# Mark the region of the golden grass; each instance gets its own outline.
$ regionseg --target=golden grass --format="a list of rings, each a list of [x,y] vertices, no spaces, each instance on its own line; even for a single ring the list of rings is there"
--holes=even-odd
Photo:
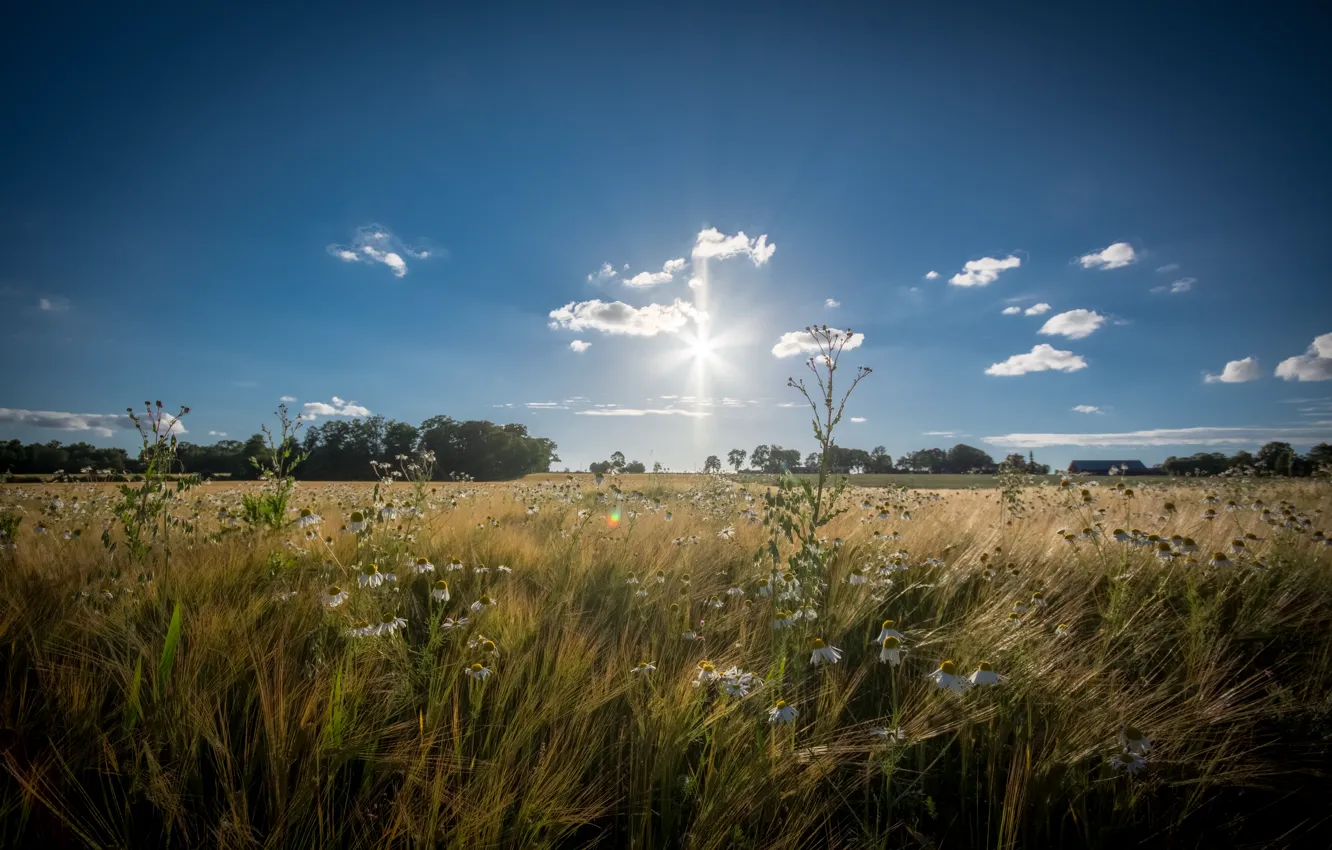
[[[333,544],[239,530],[211,543],[218,508],[233,507],[245,485],[218,483],[189,491],[172,512],[201,526],[175,535],[170,561],[138,566],[109,558],[99,539],[113,490],[103,485],[34,485],[0,490],[0,503],[27,510],[14,550],[0,555],[0,749],[0,844],[30,846],[43,837],[83,846],[530,846],[749,847],[1111,844],[1247,836],[1250,841],[1294,841],[1328,825],[1315,800],[1332,732],[1332,549],[1313,538],[1332,502],[1324,484],[1229,485],[1220,498],[1267,502],[1282,523],[1249,509],[1202,520],[1202,488],[1150,486],[1130,500],[1106,487],[1091,488],[1092,504],[1051,486],[1029,491],[1027,515],[1001,527],[997,491],[893,494],[893,520],[858,506],[884,493],[847,492],[849,511],[824,530],[842,541],[827,569],[828,590],[816,623],[776,632],[773,600],[756,595],[768,529],[741,516],[751,492],[706,476],[626,476],[603,503],[588,475],[507,484],[438,486],[423,521],[398,520],[368,537],[335,533],[352,509],[370,502],[368,484],[301,484],[296,502],[321,514]],[[1199,554],[1167,562],[1110,538],[1114,527],[1195,538]],[[738,700],[692,684],[701,659],[754,672],[765,684]],[[1002,685],[953,695],[925,677],[946,657],[968,674],[984,659],[1006,678]],[[1126,723],[1153,739],[1144,772],[1131,778],[1107,768]],[[909,648],[901,668],[880,664],[874,639],[884,618],[897,620]],[[1248,531],[1259,568],[1207,566],[1208,557]],[[851,567],[874,569],[899,549],[907,567],[876,587],[847,584]],[[182,643],[165,681],[157,670],[175,603],[183,610]],[[349,627],[395,612],[409,622],[400,634],[351,638]],[[357,588],[357,567],[374,560],[401,577],[395,586]],[[808,641],[817,635],[845,652],[839,664],[810,667]],[[464,628],[440,628],[486,592],[498,602]],[[766,712],[781,697],[800,712],[794,724],[770,726]],[[412,580],[400,570],[408,555],[430,558],[437,573]],[[1047,604],[1010,623],[1009,612],[1039,589]],[[436,577],[449,579],[452,601],[432,604],[427,594]],[[330,610],[319,597],[335,581],[351,598]],[[1100,527],[1099,537],[1066,542],[1058,528]],[[464,675],[474,661],[494,669],[483,683]],[[1298,520],[1308,528],[1284,528],[1283,499]],[[643,659],[659,668],[643,678],[628,672]],[[468,643],[483,636],[497,645],[493,656]],[[901,728],[901,741],[873,734],[879,728]],[[443,572],[455,555],[468,569]]]

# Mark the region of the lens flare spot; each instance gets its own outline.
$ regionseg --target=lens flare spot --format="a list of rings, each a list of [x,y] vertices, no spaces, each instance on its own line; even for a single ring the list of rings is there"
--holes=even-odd
[[[617,527],[621,520],[621,512],[617,509],[611,512],[606,518],[608,526],[612,528]]]

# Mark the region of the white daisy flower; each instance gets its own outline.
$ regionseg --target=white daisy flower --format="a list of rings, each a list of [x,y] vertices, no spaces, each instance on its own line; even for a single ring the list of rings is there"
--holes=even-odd
[[[966,678],[956,675],[955,666],[951,660],[946,660],[941,663],[939,668],[926,676],[931,679],[942,689],[947,689],[959,694],[968,688],[971,684]]]
[[[883,621],[880,632],[875,641],[881,644],[886,638],[891,637],[895,638],[900,642],[904,642],[905,638],[903,634],[895,629],[895,620],[888,619]]]
[[[317,526],[322,520],[320,516],[313,513],[310,509],[306,508],[301,510],[300,515],[295,524],[298,529],[305,529],[313,526]]]
[[[631,674],[638,675],[644,675],[656,670],[657,669],[655,665],[648,661],[644,660],[639,662],[630,672]]]
[[[905,651],[899,638],[890,636],[884,638],[881,644],[881,650],[879,658],[882,663],[887,663],[895,667],[901,663],[901,656]]]
[[[474,612],[478,613],[487,610],[495,605],[496,601],[489,595],[482,595],[479,599],[471,604],[470,609]]]
[[[812,643],[812,650],[810,659],[810,663],[815,666],[825,663],[834,664],[839,662],[842,656],[841,650],[835,647],[829,646],[820,638],[815,638]]]
[[[491,669],[478,662],[472,664],[466,672],[468,676],[477,681],[485,681],[493,672]]]
[[[1131,775],[1136,775],[1145,769],[1146,765],[1146,761],[1140,755],[1126,751],[1118,754],[1110,759],[1110,764],[1113,769],[1119,772],[1125,772]]]
[[[365,518],[363,513],[359,511],[354,511],[351,516],[346,526],[347,530],[352,533],[359,533],[365,530],[366,526]]]
[[[849,585],[864,585],[868,583],[868,580],[864,574],[863,570],[857,567],[851,570],[846,580]]]
[[[717,538],[725,540],[730,540],[734,538],[735,534],[735,530],[734,526],[727,526],[717,532]]]
[[[376,564],[372,563],[366,566],[358,576],[358,582],[361,587],[379,587],[386,579],[386,574],[380,572]]]
[[[427,558],[422,557],[417,559],[413,562],[410,562],[408,566],[409,570],[412,574],[418,575],[434,571],[435,567]]]
[[[348,598],[348,594],[337,585],[331,585],[321,597],[321,600],[327,607],[334,608],[342,604]]]
[[[972,686],[992,686],[997,685],[1004,681],[1004,677],[996,673],[988,662],[983,661],[978,663],[978,669],[968,678]]]
[[[769,723],[773,725],[789,723],[795,720],[798,714],[797,710],[793,706],[789,706],[784,700],[779,699],[769,711],[768,714]]]
[[[693,684],[695,687],[713,682],[720,678],[713,664],[705,660],[699,662],[695,680]]]
[[[433,601],[441,602],[447,602],[451,599],[449,586],[447,580],[440,579],[435,582],[430,594]]]

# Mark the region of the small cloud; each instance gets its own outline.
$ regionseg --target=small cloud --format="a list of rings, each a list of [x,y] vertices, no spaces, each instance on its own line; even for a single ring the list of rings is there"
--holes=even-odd
[[[402,278],[409,272],[404,256],[422,260],[430,258],[440,253],[438,249],[416,248],[405,244],[384,227],[373,224],[357,228],[349,245],[331,244],[326,248],[331,255],[342,261],[357,263],[363,262],[383,264],[389,268],[396,277]]]
[[[707,314],[690,303],[677,298],[672,304],[650,304],[638,309],[620,301],[604,302],[599,300],[571,303],[549,313],[551,329],[594,330],[610,334],[637,336],[654,336],[660,333],[679,333],[691,319],[696,322],[707,318]]]
[[[656,273],[642,272],[633,277],[624,280],[624,285],[634,288],[645,288],[669,282],[673,279],[671,274],[665,271]]]
[[[1282,361],[1276,368],[1275,375],[1285,380],[1312,381],[1332,380],[1332,332],[1316,337],[1305,353]]]
[[[963,271],[950,278],[949,283],[958,286],[966,287],[985,286],[995,281],[1002,271],[1021,267],[1021,259],[1011,255],[1003,259],[987,257],[965,263]]]
[[[222,431],[210,430],[208,432],[208,436],[221,437],[227,437],[227,432]]]
[[[1078,309],[1059,314],[1049,319],[1037,333],[1044,335],[1060,335],[1073,339],[1081,339],[1090,335],[1105,323],[1105,318],[1097,313],[1083,309]]]
[[[820,350],[819,344],[807,330],[784,333],[771,350],[773,355],[779,358],[792,356],[803,353],[812,354],[817,354]],[[847,339],[841,350],[848,350],[857,348],[864,342],[864,333],[855,333]],[[834,344],[845,336],[845,331],[830,329]]]
[[[796,402],[782,402],[775,405],[777,408],[786,409],[798,408],[808,406],[804,403]]]
[[[1179,263],[1171,263],[1159,267],[1155,270],[1157,273],[1166,274],[1176,271],[1180,268]]]
[[[1240,360],[1229,361],[1225,366],[1220,374],[1207,374],[1204,378],[1205,383],[1240,383],[1258,380],[1261,376],[1261,371],[1257,360],[1252,355]]]
[[[1052,309],[1050,304],[1041,302],[1028,308],[1024,311],[1024,315],[1031,316],[1041,315]]]
[[[864,417],[851,417],[849,422],[856,423],[863,423],[868,420]]]
[[[567,407],[557,402],[530,402],[523,405],[527,408],[534,409],[567,409]]]
[[[827,298],[824,303],[824,306],[829,309],[833,309],[841,306],[840,302],[832,298]]]
[[[954,431],[927,431],[923,432],[923,436],[955,437],[959,436],[958,432]]]
[[[573,340],[568,347],[576,353],[583,353],[591,347],[592,343],[581,340]]]
[[[925,279],[930,280],[934,280],[939,277],[939,273],[935,270],[931,270],[924,275]]]
[[[608,263],[603,263],[599,271],[589,274],[586,279],[590,282],[596,280],[607,281],[616,277],[618,272]]]
[[[996,376],[1017,376],[1034,372],[1053,371],[1071,372],[1086,368],[1087,364],[1084,358],[1069,351],[1058,350],[1047,344],[1038,344],[1028,353],[1014,355],[1004,361],[993,364],[985,370],[985,374]]]
[[[318,402],[308,402],[303,404],[301,414],[302,418],[311,420],[319,416],[365,417],[371,415],[371,411],[367,408],[357,404],[353,401],[346,401],[334,395],[330,403]]]
[[[284,395],[280,397],[280,402],[289,403],[297,401],[296,397]]]
[[[1190,277],[1186,277],[1175,281],[1168,286],[1163,285],[1161,286],[1153,287],[1150,291],[1157,294],[1180,294],[1188,292],[1192,289],[1196,279]]]
[[[1023,312],[1021,307],[1017,306],[1011,306],[1005,308],[1001,311],[1002,315],[1017,315]]]
[[[1086,414],[1103,414],[1104,412],[1098,406],[1092,405],[1076,405],[1071,409],[1075,412]]]
[[[710,412],[694,411],[674,408],[660,409],[644,409],[622,408],[613,408],[593,409],[576,411],[574,415],[605,416],[617,416],[638,417],[652,415],[659,415],[663,416],[676,415],[694,418],[698,418],[710,416]]]
[[[1125,267],[1133,263],[1138,259],[1135,250],[1128,242],[1118,242],[1110,245],[1103,250],[1080,256],[1079,261],[1084,268],[1099,268],[1103,270],[1115,269]]]
[[[692,289],[698,290],[702,288],[704,284],[702,279],[694,275],[688,282],[688,286]]]
[[[768,244],[766,234],[762,235],[756,240],[750,239],[742,230],[733,236],[726,236],[715,228],[707,228],[698,234],[692,255],[696,259],[714,258],[722,259],[740,255],[748,255],[756,266],[761,266],[769,261],[776,248],[775,244]]]
[[[44,312],[65,312],[70,308],[70,299],[60,296],[38,298],[38,309]]]
[[[688,265],[688,261],[684,258],[668,259],[663,265],[663,272],[669,274],[673,274],[684,269]]]

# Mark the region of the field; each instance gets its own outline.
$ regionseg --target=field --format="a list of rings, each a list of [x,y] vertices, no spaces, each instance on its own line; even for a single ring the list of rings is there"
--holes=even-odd
[[[853,486],[867,488],[904,487],[910,489],[945,490],[964,489],[992,489],[1000,486],[999,475],[945,474],[860,474],[847,477]],[[774,484],[779,476],[743,474],[737,478],[743,483],[754,484]],[[1143,476],[1132,478],[1133,487],[1141,487],[1147,484],[1162,484],[1170,481],[1169,476]],[[1036,483],[1058,484],[1064,476],[1055,474],[1031,477]],[[1084,484],[1098,479],[1091,477],[1073,479]],[[816,480],[816,475],[802,475],[796,477]]]
[[[1106,479],[971,491],[937,482],[928,490],[847,489],[835,502],[848,511],[816,526],[801,491],[707,476],[550,477],[505,484],[299,484],[276,522],[257,522],[241,497],[271,492],[271,485],[203,484],[171,496],[154,522],[126,527],[123,497],[113,485],[51,484],[0,487],[0,672],[0,845],[243,847],[924,847],[1325,846],[1332,700],[1332,549],[1324,539],[1332,490],[1326,483],[1268,480],[1180,484]],[[780,530],[784,521],[820,537],[799,547]]]

